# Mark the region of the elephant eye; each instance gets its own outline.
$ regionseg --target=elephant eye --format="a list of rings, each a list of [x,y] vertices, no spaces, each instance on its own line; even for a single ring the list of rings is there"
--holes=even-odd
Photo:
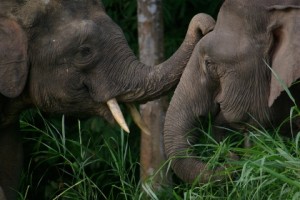
[[[206,58],[205,60],[204,58],[204,64],[203,62],[204,66],[203,64],[203,69],[205,73],[209,73],[207,72],[211,69],[209,69],[211,64],[211,60]]]
[[[91,56],[91,53],[92,51],[90,47],[81,47],[79,50],[78,54],[83,58],[88,57],[90,54]]]
[[[213,78],[217,78],[218,74],[217,73],[217,67],[215,63],[210,59],[208,59],[208,58],[204,60],[204,66],[205,64],[204,68],[205,72],[206,73]]]
[[[74,60],[74,64],[79,67],[82,68],[83,68],[90,65],[93,62],[94,58],[94,53],[91,47],[87,46],[83,46],[79,48],[75,56]]]
[[[205,66],[208,67],[212,64],[212,61],[208,59],[206,59],[205,62]]]

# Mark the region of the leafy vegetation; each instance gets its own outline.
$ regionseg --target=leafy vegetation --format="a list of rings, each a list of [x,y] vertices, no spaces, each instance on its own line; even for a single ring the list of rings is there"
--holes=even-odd
[[[110,128],[106,128],[104,124],[96,119],[92,119],[85,124],[86,128],[82,127],[81,121],[77,121],[76,129],[73,127],[70,129],[66,127],[66,123],[64,115],[60,121],[56,119],[51,122],[45,119],[40,112],[33,111],[25,116],[21,122],[22,129],[27,132],[25,139],[25,145],[35,145],[25,149],[30,148],[33,153],[28,157],[29,161],[27,171],[24,171],[23,182],[23,187],[25,191],[20,193],[23,199],[35,199],[37,196],[40,199],[119,199],[119,195],[129,200],[135,192],[133,186],[138,184],[138,180],[136,180],[138,169],[137,156],[132,156],[128,141],[129,137],[124,135],[122,131],[117,131]],[[93,123],[102,124],[105,134],[86,131],[88,126],[93,126]],[[35,124],[39,124],[40,128],[30,123],[31,116],[34,116]]]
[[[107,126],[97,119],[90,119],[83,128],[81,121],[77,121],[76,129],[66,127],[67,122],[64,116],[59,120],[48,121],[38,112],[33,111],[22,118],[21,123],[23,130],[27,131],[29,135],[25,137],[25,145],[31,144],[32,153],[29,159],[28,168],[24,171],[22,185],[23,191],[20,192],[20,199],[61,199],[96,199],[145,199],[176,199],[180,200],[205,199],[300,199],[300,173],[299,169],[300,163],[300,131],[291,138],[284,138],[279,135],[278,128],[272,133],[267,131],[254,128],[247,135],[253,147],[248,148],[240,147],[245,137],[237,132],[232,132],[224,142],[217,142],[211,137],[210,128],[206,131],[200,130],[203,134],[206,142],[194,146],[199,153],[199,157],[213,167],[227,165],[223,181],[212,181],[204,185],[192,184],[186,184],[175,178],[175,184],[162,186],[158,193],[151,183],[152,177],[142,184],[139,180],[139,166],[138,145],[131,143],[132,137],[121,130],[114,130]],[[102,124],[101,129],[106,131],[105,133],[95,132],[88,130],[93,123]],[[233,152],[241,158],[237,160],[225,159],[230,152]],[[36,123],[41,127],[34,126],[30,120],[33,114]],[[295,115],[300,116],[299,108],[295,108]],[[171,159],[164,164],[170,166]],[[161,175],[159,170],[154,176]]]

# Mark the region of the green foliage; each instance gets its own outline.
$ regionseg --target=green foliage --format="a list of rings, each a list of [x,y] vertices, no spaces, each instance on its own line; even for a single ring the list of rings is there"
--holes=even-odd
[[[64,115],[58,124],[59,120],[55,119],[51,121],[45,119],[40,112],[27,113],[21,121],[22,130],[27,133],[24,139],[26,148],[33,152],[28,157],[28,166],[23,175],[22,185],[23,191],[20,192],[20,199],[84,199],[88,200],[99,199],[132,199],[138,189],[138,175],[139,169],[137,152],[131,149],[131,144],[135,149],[134,144],[128,142],[130,136],[124,134],[121,130],[116,131],[96,119],[91,122],[85,122],[85,127],[82,127],[81,121],[77,121],[77,125],[75,129],[66,127],[67,122]],[[95,120],[101,125],[102,132],[93,132],[89,130],[89,123],[93,124]],[[34,124],[39,124],[34,126],[32,120],[34,118]]]
[[[300,132],[294,134],[292,138],[279,137],[280,127],[272,132],[252,127],[252,131],[247,134],[252,145],[251,149],[242,147],[245,137],[241,133],[232,131],[224,141],[218,142],[211,137],[211,128],[201,129],[204,142],[194,146],[200,159],[208,163],[211,167],[222,166],[226,165],[226,170],[222,173],[225,178],[221,181],[212,181],[204,185],[192,184],[187,184],[175,179],[175,186],[163,185],[159,191],[154,188],[152,181],[155,176],[161,176],[159,171],[142,184],[139,180],[139,158],[137,150],[138,145],[131,143],[132,135],[126,134],[119,130],[115,131],[100,121],[96,120],[106,132],[94,132],[90,130],[90,125],[82,126],[81,121],[77,121],[76,129],[66,127],[67,121],[64,116],[59,120],[55,119],[51,122],[43,117],[40,112],[25,116],[21,122],[22,129],[27,132],[25,139],[25,146],[29,144],[33,150],[28,163],[28,168],[24,171],[20,199],[69,199],[79,200],[108,199],[171,199],[184,200],[203,199],[298,199],[300,194],[300,175],[299,171],[300,161]],[[232,152],[239,156],[240,160],[233,160],[227,156]],[[295,108],[294,116],[300,116],[299,108]],[[34,123],[40,126],[32,125],[32,115],[34,115]],[[165,164],[170,169],[170,159]],[[87,122],[92,124],[95,122]]]
[[[253,200],[270,199],[299,199],[300,195],[300,173],[299,169],[300,163],[300,132],[296,133],[291,138],[287,138],[280,136],[280,126],[272,132],[266,130],[249,127],[252,131],[248,132],[248,138],[252,146],[248,148],[242,147],[245,139],[244,134],[228,130],[230,135],[224,141],[220,142],[215,141],[211,136],[210,128],[197,130],[202,133],[201,144],[194,145],[194,151],[199,158],[213,168],[226,165],[226,170],[221,173],[224,178],[220,181],[211,181],[205,184],[199,185],[196,180],[194,184],[186,184],[180,181],[173,187],[167,187],[158,193],[151,186],[151,182],[144,184],[144,190],[151,199],[201,200],[226,199],[249,199]],[[233,153],[240,158],[238,160],[232,159],[229,155]],[[300,116],[299,109],[295,108],[291,110],[298,110],[295,116]],[[172,161],[171,157],[166,164],[167,165]]]

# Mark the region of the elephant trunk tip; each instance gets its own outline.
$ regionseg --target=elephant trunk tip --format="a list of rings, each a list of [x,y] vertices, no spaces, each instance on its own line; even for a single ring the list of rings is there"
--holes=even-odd
[[[200,13],[196,15],[192,18],[192,19],[189,25],[188,31],[189,30],[188,34],[190,34],[194,36],[199,34],[199,29],[198,29],[194,27],[199,27],[201,32],[201,36],[202,36],[213,30],[213,29],[215,25],[215,20],[210,16],[204,13]],[[191,33],[190,31],[191,29]]]
[[[194,158],[176,158],[172,163],[172,167],[175,173],[179,178],[185,182],[192,184],[202,185],[211,182],[218,182],[222,181],[226,178],[226,174],[225,167],[218,167],[214,169],[210,169],[209,165],[198,160]]]

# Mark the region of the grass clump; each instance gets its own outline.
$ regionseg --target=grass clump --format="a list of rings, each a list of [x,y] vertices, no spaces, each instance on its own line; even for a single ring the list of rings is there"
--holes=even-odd
[[[27,168],[22,177],[23,181],[21,186],[23,190],[20,194],[20,199],[73,199],[71,200],[82,199],[90,200],[97,199],[132,199],[138,188],[138,182],[135,178],[138,171],[138,157],[131,155],[131,150],[129,146],[128,137],[120,130],[117,136],[114,130],[110,131],[104,130],[112,135],[104,134],[97,134],[86,131],[82,126],[81,121],[77,121],[76,129],[70,129],[66,127],[65,117],[63,115],[60,123],[47,121],[39,112],[39,123],[42,128],[36,126],[26,120],[22,120],[21,124],[25,137],[25,148],[30,149],[31,153],[27,158]]]
[[[225,180],[221,181],[213,181],[200,185],[196,182],[192,184],[187,184],[181,181],[173,175],[173,185],[161,185],[158,190],[152,182],[155,176],[164,176],[159,169],[147,182],[141,183],[139,179],[139,140],[136,133],[127,134],[118,129],[114,129],[98,119],[85,122],[75,120],[76,126],[72,128],[68,127],[68,119],[64,117],[56,121],[47,120],[38,112],[34,122],[26,117],[21,121],[22,129],[25,133],[25,146],[30,152],[27,158],[26,167],[23,174],[20,195],[20,199],[72,199],[76,200],[117,199],[133,200],[144,199],[163,200],[224,199],[247,199],[251,200],[272,199],[300,199],[300,132],[295,132],[291,138],[280,137],[280,127],[273,132],[252,128],[247,134],[252,146],[248,148],[243,147],[244,135],[238,132],[231,132],[223,142],[217,142],[211,137],[210,128],[206,131],[200,130],[204,137],[201,144],[195,145],[195,151],[200,152],[196,155],[202,160],[209,163],[211,167],[226,165]],[[240,160],[230,160],[227,155],[232,152],[239,156]],[[163,164],[170,170],[170,159]],[[292,116],[298,115],[298,110],[294,109]]]

